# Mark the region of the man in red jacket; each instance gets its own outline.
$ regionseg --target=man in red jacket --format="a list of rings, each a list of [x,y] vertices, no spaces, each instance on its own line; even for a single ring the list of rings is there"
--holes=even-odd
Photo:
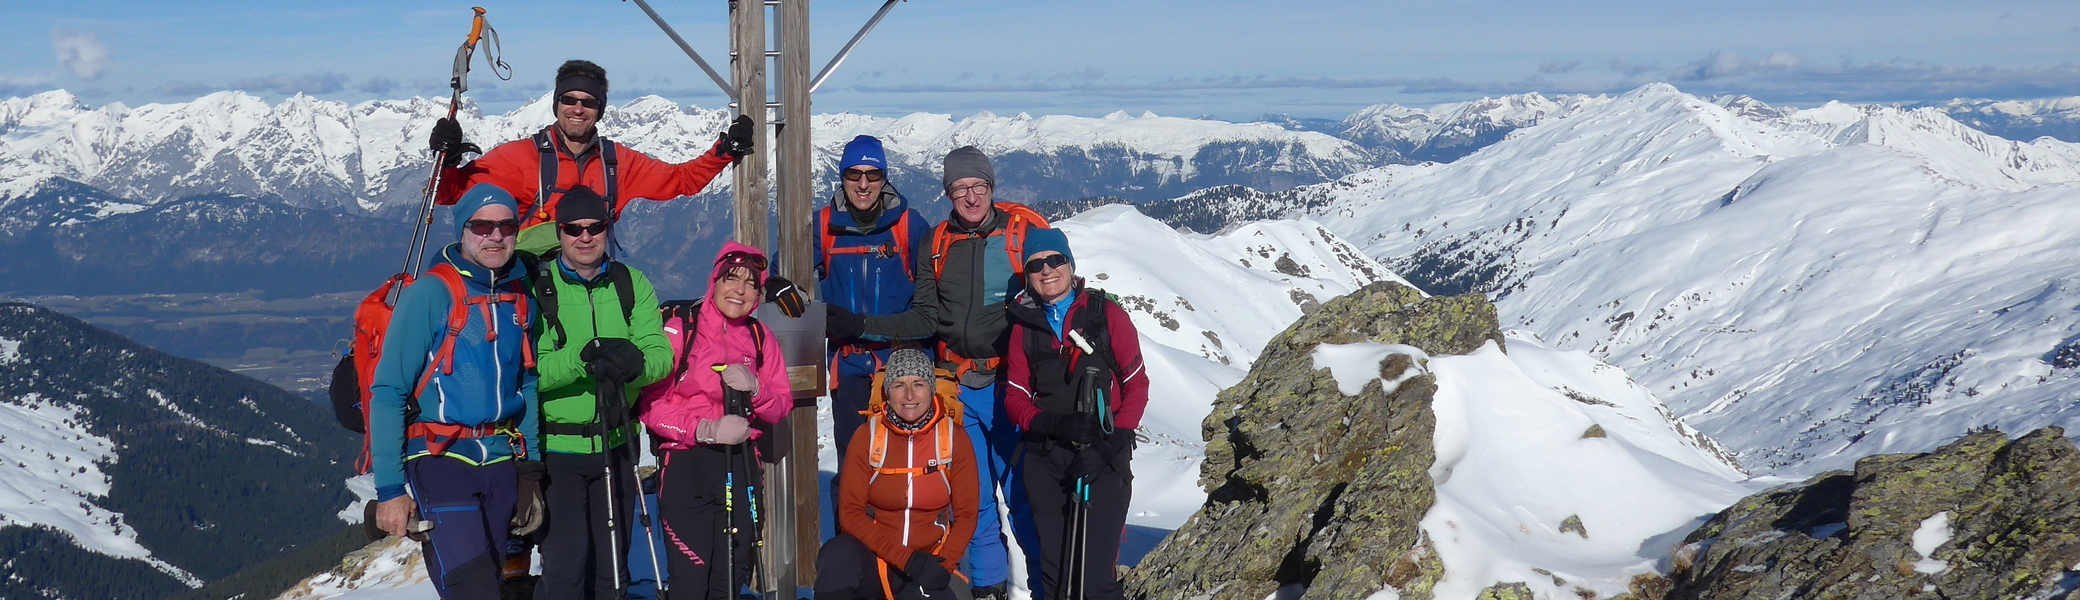
[[[460,125],[448,118],[438,121],[429,140],[433,150],[448,157],[435,198],[440,205],[452,204],[464,190],[478,183],[492,183],[512,194],[519,202],[523,230],[516,249],[537,254],[555,246],[557,240],[551,226],[556,205],[565,191],[582,184],[602,193],[617,219],[629,199],[642,198],[662,201],[700,193],[723,168],[752,151],[753,126],[749,116],[739,116],[708,152],[689,162],[670,164],[621,146],[598,135],[597,123],[605,110],[608,86],[604,68],[588,61],[571,59],[558,68],[555,85],[555,122],[530,138],[503,143],[466,165],[459,164],[461,155],[476,148],[464,141]],[[553,163],[553,177],[543,177]]]

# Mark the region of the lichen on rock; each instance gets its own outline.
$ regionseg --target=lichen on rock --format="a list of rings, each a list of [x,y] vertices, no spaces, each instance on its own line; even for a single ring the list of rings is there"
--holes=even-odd
[[[1750,496],[1721,512],[1687,538],[1674,557],[1669,599],[1834,598],[1849,600],[1904,598],[2076,598],[2080,575],[2070,568],[2080,562],[2080,452],[2058,427],[2047,427],[2011,441],[2001,431],[1978,431],[1930,453],[1878,455],[1859,460],[1853,473],[1833,470],[1799,484]],[[1913,547],[1915,535],[1933,515],[1947,511],[1950,539],[1925,556]],[[1940,562],[1942,569],[1915,569],[1925,558]]]
[[[1199,482],[1210,494],[1204,507],[1142,560],[1127,578],[1128,594],[1143,599],[1193,598],[1258,600],[1288,586],[1301,586],[1310,598],[1364,598],[1391,585],[1409,600],[1430,599],[1430,588],[1442,577],[1442,565],[1418,526],[1436,498],[1428,470],[1434,462],[1432,400],[1437,388],[1433,375],[1416,375],[1388,393],[1378,381],[1368,383],[1357,396],[1344,396],[1328,369],[1314,370],[1312,355],[1316,345],[1368,342],[1411,345],[1433,355],[1470,353],[1488,342],[1503,343],[1492,304],[1478,294],[1437,299],[1395,282],[1380,282],[1322,304],[1270,341],[1243,381],[1220,393],[1201,430],[1208,444]],[[1397,354],[1382,361],[1383,376],[1393,376],[1414,365]]]

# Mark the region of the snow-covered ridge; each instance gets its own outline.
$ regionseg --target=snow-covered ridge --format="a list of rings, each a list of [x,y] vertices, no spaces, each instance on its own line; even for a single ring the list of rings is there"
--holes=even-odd
[[[446,114],[446,101],[420,98],[347,104],[298,95],[273,104],[239,91],[217,92],[186,103],[88,106],[71,93],[60,90],[0,101],[0,168],[23,172],[0,190],[13,197],[29,192],[21,176],[61,177],[93,185],[118,196],[154,202],[199,193],[236,193],[254,196],[279,195],[301,205],[372,210],[412,199],[431,161],[424,142],[435,119]],[[1119,113],[1102,118],[980,114],[956,121],[944,114],[917,113],[897,119],[832,113],[813,117],[819,168],[833,168],[843,144],[860,133],[883,136],[897,165],[935,173],[939,158],[956,146],[974,144],[997,154],[1077,155],[1097,159],[1123,153],[1129,171],[1153,174],[1157,181],[1182,182],[1196,175],[1195,157],[1204,148],[1238,144],[1259,144],[1272,153],[1262,170],[1293,173],[1310,180],[1330,179],[1371,164],[1371,154],[1352,143],[1321,133],[1291,131],[1266,123],[1239,123]],[[606,135],[653,156],[674,162],[692,159],[708,149],[729,118],[728,111],[681,105],[648,95],[608,109],[600,125]],[[474,104],[464,104],[461,119],[468,137],[484,146],[528,136],[551,121],[551,99],[545,96],[502,115],[482,115]]]
[[[1564,348],[1581,349],[1624,369],[1694,425],[1730,446],[1757,473],[1796,476],[1844,466],[1865,454],[1927,450],[1978,425],[2017,431],[2048,425],[2080,426],[2080,411],[2068,399],[2080,388],[2079,289],[2068,262],[2080,252],[2080,214],[2069,205],[2080,191],[2080,146],[2048,138],[2025,143],[1989,136],[1934,110],[1832,104],[1805,110],[1773,108],[1749,100],[1712,102],[1655,83],[1568,116],[1516,131],[1506,139],[1449,165],[1389,166],[1295,191],[1329,198],[1309,213],[1339,235],[1436,292],[1470,289],[1495,293],[1503,320]]]

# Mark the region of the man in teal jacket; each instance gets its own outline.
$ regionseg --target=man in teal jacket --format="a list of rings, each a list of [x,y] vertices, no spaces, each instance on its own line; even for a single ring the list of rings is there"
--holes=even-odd
[[[527,324],[531,310],[524,269],[511,268],[518,225],[515,199],[495,186],[481,185],[468,190],[454,207],[459,241],[446,247],[433,260],[432,268],[401,293],[389,325],[371,387],[369,435],[378,503],[377,526],[394,536],[425,534],[427,571],[443,600],[497,599],[510,524],[524,531],[539,523],[539,484],[542,472],[539,445],[535,374]],[[451,315],[465,315],[464,327],[451,337],[448,330]],[[516,500],[525,503],[516,519]]]
[[[541,308],[537,322],[544,458],[548,472],[545,494],[549,516],[541,543],[542,571],[535,593],[537,598],[614,599],[623,579],[632,521],[636,430],[630,412],[641,388],[665,377],[672,363],[654,288],[641,272],[608,256],[613,215],[605,199],[585,185],[568,190],[557,205],[555,219],[560,249],[541,258],[534,275],[535,297]]]

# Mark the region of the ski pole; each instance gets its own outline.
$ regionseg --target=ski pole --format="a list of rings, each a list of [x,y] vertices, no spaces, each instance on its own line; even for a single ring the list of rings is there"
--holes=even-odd
[[[467,89],[467,75],[471,58],[478,42],[489,34],[492,50],[487,53],[487,63],[494,74],[502,79],[510,79],[510,66],[497,56],[500,52],[497,34],[488,24],[483,7],[472,7],[474,13],[470,32],[463,43],[458,49],[451,73],[451,98],[446,117],[451,121],[456,117],[463,94]],[[425,247],[430,237],[436,193],[440,186],[445,164],[448,159],[445,149],[436,151],[431,173],[422,194],[422,198],[414,217],[415,228],[407,249],[407,255],[400,272],[416,278],[425,259]],[[394,304],[403,286],[396,286],[387,301]]]
[[[636,498],[639,517],[644,528],[646,546],[649,556],[652,575],[657,587],[659,600],[669,600],[669,580],[661,567],[658,556],[657,530],[660,526],[659,516],[651,510],[646,499],[640,477],[633,468],[627,471],[634,485],[633,489],[637,491]]]
[[[625,589],[623,578],[625,573],[618,529],[618,510],[619,498],[615,492],[615,463],[621,452],[604,446],[611,443],[611,434],[623,427],[622,413],[615,408],[622,405],[620,383],[601,378],[596,373],[596,416],[603,429],[601,440],[604,469],[603,477],[606,494],[606,526],[609,545],[610,565],[613,581],[613,590],[619,592]]]

